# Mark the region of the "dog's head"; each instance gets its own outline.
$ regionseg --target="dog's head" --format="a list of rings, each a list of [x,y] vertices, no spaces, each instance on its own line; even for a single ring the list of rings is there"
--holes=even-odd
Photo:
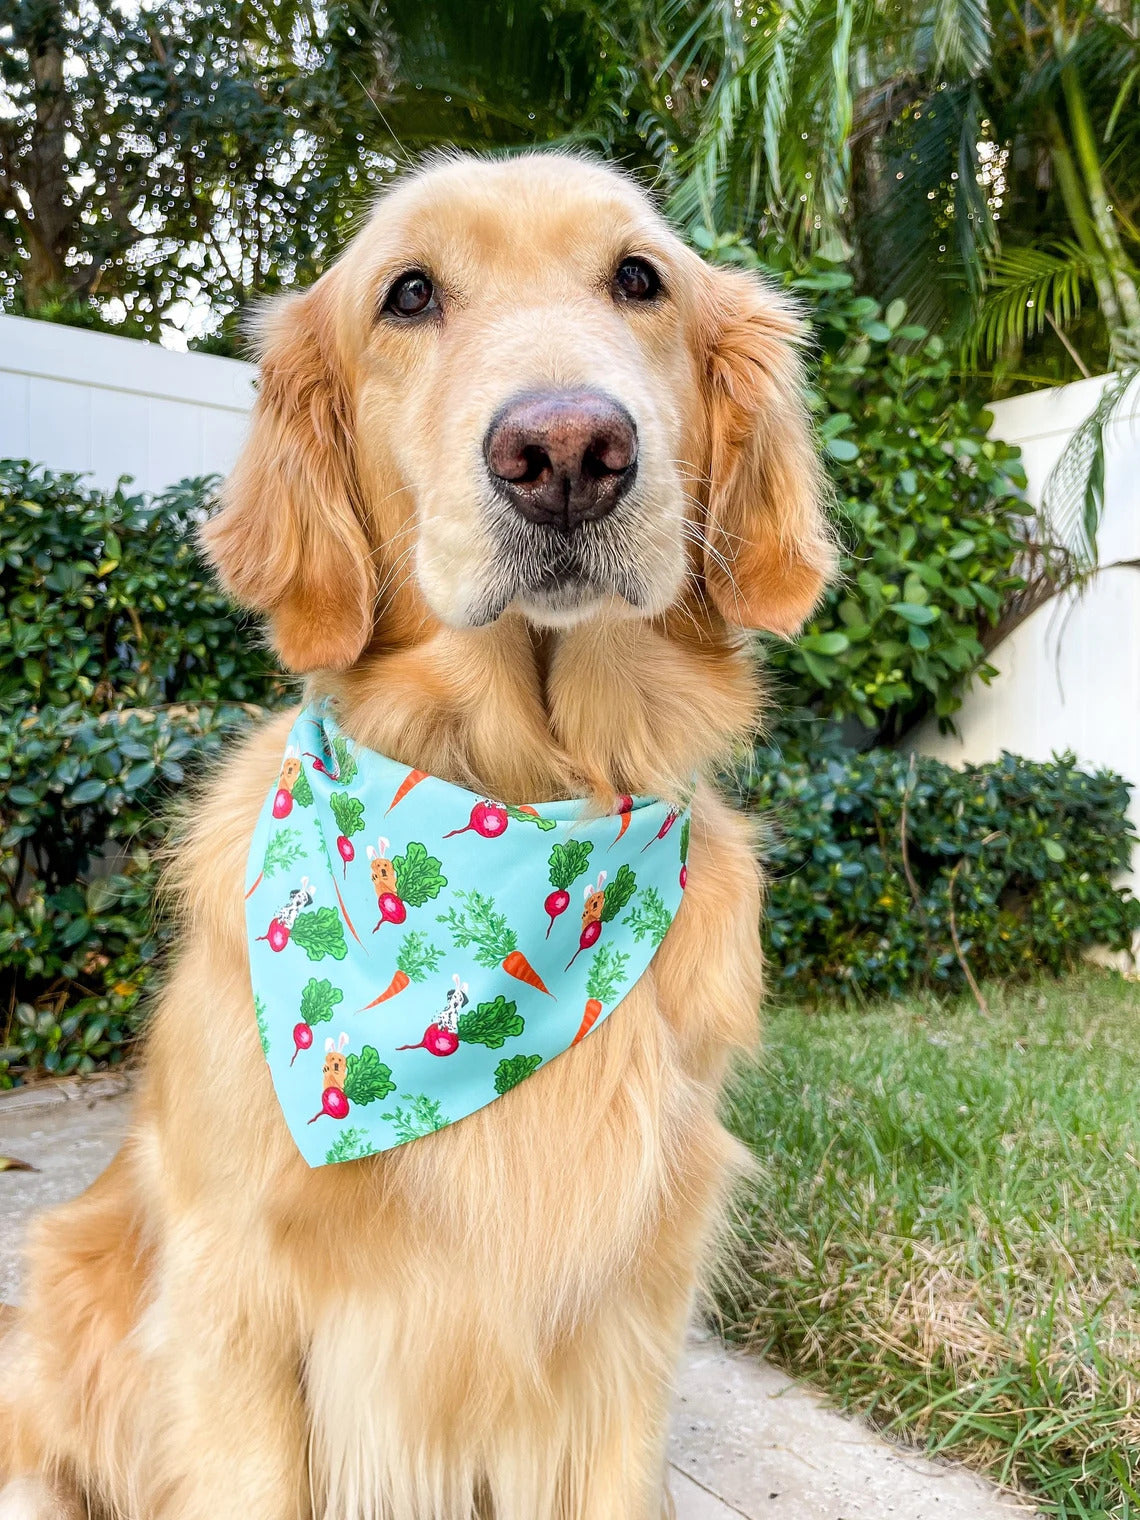
[[[274,641],[285,663],[296,670],[347,669],[375,639],[411,638],[435,619],[456,627],[485,626],[511,607],[541,626],[564,626],[599,614],[653,617],[695,593],[729,623],[791,634],[812,609],[832,565],[832,549],[820,509],[820,474],[803,408],[796,313],[776,292],[743,272],[708,267],[680,242],[629,178],[595,163],[548,153],[503,161],[442,161],[388,191],[347,253],[311,290],[272,304],[263,320],[261,387],[248,443],[226,487],[224,509],[204,530],[208,550],[236,598],[270,614]]]

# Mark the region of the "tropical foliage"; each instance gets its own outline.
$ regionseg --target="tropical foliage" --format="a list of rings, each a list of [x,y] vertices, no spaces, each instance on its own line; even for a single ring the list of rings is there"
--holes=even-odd
[[[153,336],[163,320],[215,333],[249,295],[313,277],[340,244],[371,192],[409,154],[444,143],[505,148],[552,142],[590,145],[649,175],[686,226],[705,224],[752,241],[850,255],[859,285],[887,302],[902,294],[917,321],[963,338],[968,362],[1058,378],[1135,356],[1140,322],[1136,267],[1140,197],[1140,1],[1038,0],[1016,7],[993,0],[637,0],[519,0],[507,9],[490,0],[276,5],[272,0],[162,0],[140,12],[97,0],[1,0],[0,271],[8,307],[97,321],[109,315]]]

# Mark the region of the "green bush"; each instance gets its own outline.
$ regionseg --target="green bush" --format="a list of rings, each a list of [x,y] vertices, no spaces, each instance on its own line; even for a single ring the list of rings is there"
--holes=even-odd
[[[1086,774],[1068,754],[1043,765],[1006,754],[995,764],[954,769],[933,759],[882,750],[788,764],[762,751],[733,785],[743,803],[761,815],[769,831],[765,852],[771,883],[764,924],[772,978],[806,1000],[899,995],[909,987],[962,984],[964,959],[976,979],[1017,977],[1041,968],[1060,973],[1093,944],[1125,949],[1140,926],[1140,902],[1111,881],[1127,865],[1134,835],[1126,816],[1128,786],[1111,773]]]
[[[217,749],[222,734],[280,695],[280,679],[210,580],[194,549],[193,530],[203,511],[209,482],[185,482],[156,498],[93,490],[73,475],[59,475],[0,460],[0,712],[0,944],[0,1086],[37,1067],[65,1073],[119,1060],[135,1026],[140,988],[164,934],[153,915],[154,851],[162,831],[155,812],[187,779],[188,768]]]
[[[819,259],[805,272],[776,269],[743,244],[704,240],[716,257],[767,269],[809,308],[814,340],[811,401],[837,497],[837,525],[843,549],[838,580],[797,642],[772,644],[767,655],[781,704],[795,714],[849,724],[846,738],[862,747],[895,740],[927,712],[946,720],[960,705],[962,689],[970,676],[991,677],[982,635],[997,623],[1010,594],[1024,586],[1015,568],[1030,509],[1019,496],[1026,482],[1018,449],[987,437],[992,418],[976,395],[963,388],[940,338],[907,321],[905,304],[898,299],[884,310],[873,298],[855,295],[852,274],[838,265]],[[794,724],[784,736],[795,744],[799,734]]]

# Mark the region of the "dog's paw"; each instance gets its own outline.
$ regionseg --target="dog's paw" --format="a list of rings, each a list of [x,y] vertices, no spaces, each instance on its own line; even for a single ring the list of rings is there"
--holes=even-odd
[[[39,1477],[22,1477],[7,1483],[0,1491],[0,1520],[75,1520],[80,1512],[63,1497],[57,1489]]]

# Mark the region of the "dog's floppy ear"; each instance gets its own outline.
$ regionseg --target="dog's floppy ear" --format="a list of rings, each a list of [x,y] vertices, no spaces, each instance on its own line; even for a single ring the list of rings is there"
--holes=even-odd
[[[261,383],[244,449],[222,492],[222,509],[201,531],[202,544],[227,590],[240,602],[269,615],[272,640],[285,665],[296,671],[348,668],[358,657],[371,635],[374,580],[369,544],[364,531],[355,468],[351,398],[335,349],[331,275],[309,291],[272,302],[261,322]]]
[[[834,547],[823,510],[826,488],[803,400],[803,374],[799,354],[801,323],[792,305],[760,281],[738,270],[710,270],[701,322],[707,411],[709,478],[704,557],[705,584],[711,600],[729,623],[792,636],[810,614],[835,567]]]

